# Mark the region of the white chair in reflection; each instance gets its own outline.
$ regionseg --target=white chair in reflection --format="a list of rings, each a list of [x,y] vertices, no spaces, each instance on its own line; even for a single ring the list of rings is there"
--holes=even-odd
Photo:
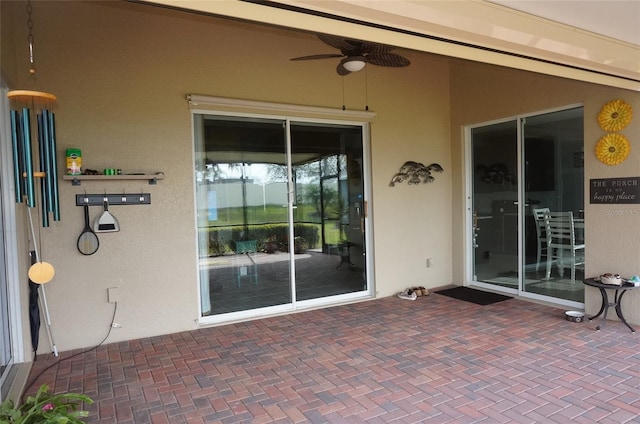
[[[547,238],[547,261],[546,278],[550,280],[552,265],[555,261],[561,278],[564,276],[564,268],[571,268],[571,283],[575,283],[575,271],[577,266],[585,265],[584,255],[585,245],[576,243],[575,226],[573,216],[573,212],[548,212],[544,214],[545,227]]]
[[[536,270],[538,272],[542,256],[548,257],[547,256],[548,249],[547,251],[548,238],[547,240],[544,218],[545,213],[549,213],[551,209],[547,208],[537,208],[533,210],[533,216],[535,221],[537,237],[537,251]]]

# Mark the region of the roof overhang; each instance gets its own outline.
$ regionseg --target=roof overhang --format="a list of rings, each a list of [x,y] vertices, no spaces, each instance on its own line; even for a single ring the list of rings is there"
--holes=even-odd
[[[303,30],[318,33],[327,33],[415,50],[520,69],[632,90],[640,91],[640,46],[611,38],[535,16],[483,0],[447,1],[396,0],[392,1],[334,0],[276,0],[259,2],[236,0],[152,0],[147,2],[174,8]]]

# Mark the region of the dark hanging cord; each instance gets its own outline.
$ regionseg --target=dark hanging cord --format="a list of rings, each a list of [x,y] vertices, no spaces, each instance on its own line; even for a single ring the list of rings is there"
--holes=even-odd
[[[23,392],[20,397],[20,403],[22,403],[22,399],[26,393],[44,373],[55,366],[59,365],[61,362],[69,360],[76,357],[90,352],[95,350],[99,347],[103,345],[110,335],[111,332],[114,327],[117,309],[117,301],[114,304],[114,309],[109,329],[106,335],[98,344],[94,346],[78,352],[67,357],[59,359],[40,371],[27,382],[24,388]]]
[[[26,9],[28,14],[27,26],[29,31],[28,36],[29,49],[30,67],[30,74],[33,75],[35,74],[34,57],[34,47],[33,26],[32,13],[33,9],[30,0],[27,3]]]
[[[345,77],[343,76],[341,76],[342,80],[342,99],[343,101],[342,110],[346,110],[345,101]]]
[[[365,66],[365,110],[367,111],[369,110],[368,101],[368,75],[367,66]]]
[[[33,8],[30,0],[28,0],[27,3],[26,9],[28,16],[27,22],[28,34],[28,38],[29,56],[30,66],[29,71],[31,82],[36,90],[38,89],[37,84],[34,47],[34,40],[33,31],[34,23],[32,18]]]

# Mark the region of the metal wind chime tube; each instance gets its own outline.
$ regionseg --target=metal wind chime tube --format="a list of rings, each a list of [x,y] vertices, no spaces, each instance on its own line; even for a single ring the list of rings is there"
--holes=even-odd
[[[40,148],[40,164],[41,168],[46,170],[41,182],[43,212],[52,212],[54,216],[54,220],[59,220],[59,214],[57,202],[56,166],[55,141],[53,130],[53,114],[45,109],[38,117],[39,142]],[[43,226],[48,226],[48,215],[43,213]]]
[[[20,134],[21,128],[20,114],[14,110],[10,110],[11,123],[12,145],[13,157],[14,173],[15,195],[17,203],[22,203],[24,191],[24,180],[22,174],[22,164],[24,159],[21,157],[22,147],[18,148],[22,139]]]
[[[49,128],[49,144],[50,158],[47,177],[51,185],[51,189],[50,193],[52,198],[51,209],[54,221],[60,221],[60,210],[57,171],[57,154],[55,130],[55,123],[54,114],[47,111],[48,120],[47,121]]]
[[[31,110],[25,106],[20,113],[14,110],[11,111],[11,122],[16,202],[21,203],[26,198],[27,207],[36,207],[36,201],[35,178],[40,178],[41,206],[44,228],[49,226],[48,214],[52,212],[54,221],[60,221],[60,213],[59,196],[57,180],[57,161],[55,133],[55,123],[54,114],[45,108],[36,112],[37,125],[31,128]],[[32,139],[38,139],[38,161],[41,170],[37,172],[33,170],[34,153],[32,149]],[[32,132],[36,133],[37,137],[32,137]]]
[[[31,127],[30,110],[25,107],[22,113],[22,143],[24,163],[23,174],[25,178],[25,182],[27,201],[28,207],[35,207],[34,176],[32,160],[31,137]]]

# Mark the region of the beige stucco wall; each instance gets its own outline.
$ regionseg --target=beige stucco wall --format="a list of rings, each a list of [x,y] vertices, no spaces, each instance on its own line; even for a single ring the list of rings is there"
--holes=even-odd
[[[595,145],[605,133],[597,124],[597,115],[604,104],[615,99],[622,99],[632,106],[637,115],[640,110],[640,93],[503,68],[469,62],[457,62],[451,69],[451,109],[453,171],[454,177],[453,186],[454,194],[453,209],[455,214],[453,227],[454,253],[453,263],[461,263],[464,256],[464,164],[465,156],[463,134],[463,126],[472,124],[578,104],[584,105],[585,220],[586,254],[585,275],[590,278],[606,272],[617,272],[627,277],[640,273],[640,205],[601,205],[589,203],[589,178],[639,177],[640,163],[640,118],[636,116],[628,127],[621,131],[631,142],[631,152],[626,161],[616,167],[601,163],[595,156]],[[640,323],[640,289],[626,293],[623,299],[623,308],[627,321]],[[585,306],[588,314],[595,314],[600,306],[600,295],[597,289],[588,287],[585,294]],[[463,267],[453,267],[453,281],[464,281]]]
[[[107,287],[118,287],[120,296],[116,319],[123,327],[112,332],[107,343],[197,328],[198,313],[191,121],[185,96],[189,93],[263,101],[363,110],[366,105],[377,114],[371,126],[373,252],[376,296],[388,296],[407,287],[420,284],[430,287],[464,283],[464,153],[461,129],[464,125],[578,103],[585,105],[585,172],[588,178],[637,175],[639,118],[625,132],[634,146],[629,160],[616,168],[600,164],[591,153],[601,134],[594,117],[603,103],[619,96],[640,110],[639,94],[528,73],[404,51],[413,65],[400,69],[373,67],[345,78],[335,75],[335,61],[290,62],[291,57],[332,51],[312,35],[166,10],[123,2],[35,2],[34,25],[39,88],[58,95],[57,119],[59,166],[61,170],[66,147],[82,148],[84,168],[116,167],[128,172],[165,172],[166,178],[154,186],[141,182],[85,182],[79,187],[60,181],[61,220],[40,231],[43,258],[56,266],[56,278],[46,286],[56,344],[60,350],[92,346],[105,337],[114,309],[107,301]],[[640,273],[638,207],[633,205],[611,208],[587,204],[587,275],[613,270],[627,274]],[[74,205],[76,193],[151,192],[152,205],[109,208],[120,222],[121,232],[100,235],[100,250],[88,258],[77,253],[76,240],[83,227],[82,209]],[[2,78],[22,89],[27,83],[27,54],[6,47],[5,40],[27,43],[22,27],[5,22],[26,22],[24,2],[2,2]],[[407,160],[441,164],[445,170],[431,185],[388,187],[392,175]],[[23,224],[24,207],[17,206],[19,240],[27,240]],[[588,292],[587,306],[590,311],[597,307],[595,294]],[[640,322],[640,307],[628,313],[632,321]],[[630,293],[625,301],[640,304],[640,294]],[[50,351],[46,337],[42,332],[40,352]],[[606,209],[623,210],[623,216],[613,215]],[[433,258],[433,268],[426,268],[426,257]],[[94,207],[92,219],[100,212]]]
[[[374,259],[376,296],[388,296],[417,283],[430,287],[451,283],[451,186],[448,61],[440,58],[406,52],[413,65],[402,69],[376,67],[343,79],[335,73],[336,61],[290,62],[291,57],[332,51],[312,35],[147,7],[123,2],[62,2],[34,3],[34,31],[36,38],[39,88],[58,95],[56,114],[59,167],[62,171],[65,148],[81,147],[84,167],[98,170],[111,166],[129,172],[165,172],[166,178],[158,183],[85,181],[79,187],[60,181],[61,220],[40,231],[43,259],[55,265],[56,278],[46,286],[55,342],[61,351],[97,344],[108,332],[114,305],[107,302],[107,287],[119,287],[120,300],[115,320],[123,327],[111,332],[110,342],[198,328],[198,312],[191,120],[186,98],[189,93],[315,106],[364,110],[366,105],[377,114],[372,125],[371,148],[373,194],[371,201],[374,230]],[[121,232],[100,234],[100,249],[93,257],[79,255],[75,242],[83,227],[83,211],[75,205],[75,194],[112,192],[150,192],[152,205],[109,208],[120,222]],[[388,187],[391,178],[406,160],[441,164],[446,170],[430,185]],[[16,22],[26,21],[23,3],[2,2],[3,14],[13,16]],[[26,84],[26,58],[14,70],[19,85]],[[42,331],[40,352],[49,351],[47,338]],[[425,257],[434,257],[434,267],[426,269]],[[18,43],[26,37],[16,25]],[[99,214],[99,208],[92,208],[91,220]],[[18,206],[18,215],[24,214],[23,206]]]

